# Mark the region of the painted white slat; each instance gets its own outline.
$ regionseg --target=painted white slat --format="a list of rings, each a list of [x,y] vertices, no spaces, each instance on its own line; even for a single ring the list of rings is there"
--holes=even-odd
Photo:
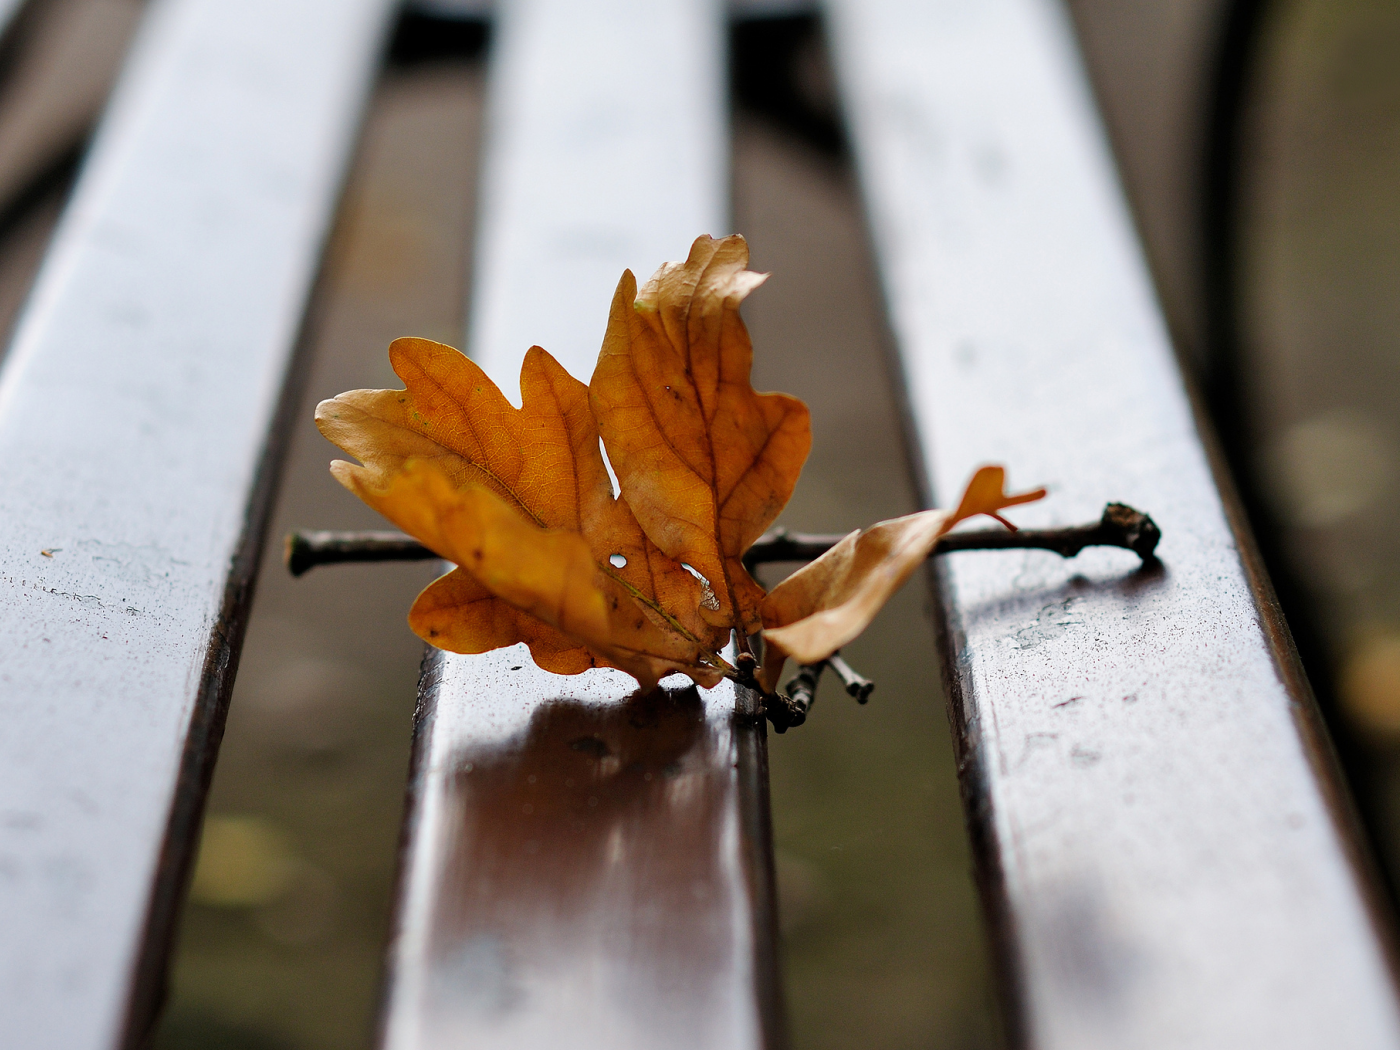
[[[653,708],[627,698],[636,684],[617,671],[562,677],[535,670],[523,646],[475,657],[439,656],[425,675],[384,1038],[394,1050],[470,1045],[476,1047],[741,1048],[759,1046],[778,1015],[762,1003],[773,995],[767,830],[745,819],[767,820],[762,725],[735,723],[732,689],[680,695]],[[696,234],[725,232],[728,140],[724,113],[722,7],[716,0],[511,0],[496,24],[469,351],[514,399],[524,352],[538,342],[585,382],[592,373],[616,282],[628,266],[644,279],[661,261],[684,258]]]
[[[33,1050],[112,1047],[121,1041],[163,847],[191,728],[218,706],[208,683],[224,673],[225,590],[248,583],[246,528],[264,447],[390,10],[388,0],[247,0],[156,0],[145,23],[0,375],[0,899],[0,1042]],[[198,784],[184,783],[181,798],[197,812]]]
[[[1044,552],[950,555],[942,572],[955,716],[961,725],[985,891],[1013,979],[1011,994],[1029,1046],[1060,1049],[1381,1047],[1400,1046],[1394,985],[1348,840],[1355,833],[1335,800],[1335,778],[1286,648],[1270,642],[1276,614],[1255,592],[1214,483],[1060,6],[1052,0],[828,0],[837,62],[928,488],[946,503],[976,464],[1003,461],[1018,485],[1050,484],[1051,499],[1014,517],[1033,526],[1087,520],[1116,498],[1151,513],[1163,529],[1162,568],[1139,572],[1126,551],[1089,551],[1070,563]]]
[[[722,8],[709,0],[599,0],[584,4],[555,0],[512,0],[495,22],[485,165],[468,344],[471,354],[513,398],[517,397],[519,363],[532,343],[548,349],[572,374],[587,382],[597,356],[613,292],[623,269],[631,268],[643,282],[662,261],[684,258],[695,235],[726,232],[728,143],[724,110]]]

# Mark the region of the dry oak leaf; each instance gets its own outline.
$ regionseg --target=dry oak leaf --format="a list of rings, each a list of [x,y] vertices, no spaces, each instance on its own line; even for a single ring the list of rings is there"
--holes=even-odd
[[[716,685],[722,676],[697,643],[654,623],[619,583],[600,569],[583,535],[569,529],[543,529],[481,483],[459,487],[433,462],[411,459],[382,488],[370,489],[373,505],[399,526],[459,568],[428,587],[416,602],[409,621],[421,635],[446,613],[445,633],[427,639],[441,647],[444,640],[461,634],[464,624],[472,631],[469,651],[479,652],[524,640],[537,664],[556,673],[576,673],[590,666],[612,666],[630,673],[647,691],[666,675],[681,670],[702,685]],[[588,656],[576,652],[581,642]]]
[[[804,664],[823,660],[861,634],[884,604],[932,552],[939,539],[960,521],[978,514],[988,514],[1014,528],[999,515],[999,510],[1044,498],[1045,489],[1014,495],[1004,493],[1005,471],[1000,465],[980,468],[968,484],[959,506],[954,511],[930,510],[882,522],[850,534],[818,558],[792,574],[769,593],[762,606],[765,650],[761,679],[767,691],[775,688],[788,655]]]
[[[647,535],[670,557],[694,567],[712,584],[719,607],[701,611],[709,622],[749,634],[759,629],[763,591],[740,562],[745,551],[774,521],[790,497],[811,445],[809,412],[801,400],[779,393],[758,394],[751,385],[752,344],[738,310],[743,299],[767,277],[747,270],[748,248],[741,235],[716,240],[704,235],[694,242],[686,263],[665,263],[638,293],[633,273],[625,271],[615,294],[603,346],[589,387],[593,410],[622,493]]]
[[[516,409],[477,365],[455,349],[426,339],[402,338],[390,345],[390,359],[406,390],[352,390],[317,406],[317,424],[328,439],[363,462],[363,467],[337,460],[330,469],[340,482],[416,538],[461,568],[427,587],[409,615],[414,630],[433,644],[456,652],[479,652],[525,640],[542,669],[573,674],[595,664],[622,666],[582,637],[561,632],[559,616],[546,618],[491,588],[448,548],[463,557],[459,537],[446,537],[440,520],[479,522],[489,519],[463,513],[454,501],[438,509],[439,521],[403,503],[410,492],[425,496],[478,486],[490,492],[534,529],[563,529],[581,536],[606,593],[615,587],[640,606],[666,642],[658,653],[670,659],[683,650],[701,678],[712,679],[702,652],[718,650],[728,635],[701,616],[705,586],[650,542],[625,503],[613,497],[585,387],[538,346],[528,351],[521,372],[522,408]],[[392,487],[411,461],[419,464],[414,487]],[[448,482],[445,488],[422,480],[429,468]]]

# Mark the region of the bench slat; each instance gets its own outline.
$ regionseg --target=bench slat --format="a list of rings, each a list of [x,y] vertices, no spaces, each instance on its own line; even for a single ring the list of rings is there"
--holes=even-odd
[[[27,308],[0,380],[0,931],[0,1029],[8,1045],[79,1050],[134,1043],[148,1023],[218,737],[276,467],[267,440],[390,11],[388,0],[248,0],[159,0],[150,11]]]
[[[522,646],[474,657],[432,654],[422,685],[401,886],[384,1019],[384,1043],[398,1050],[470,1044],[475,1047],[675,1047],[735,1050],[778,1042],[763,726],[736,720],[733,690],[677,691],[659,700],[628,699],[636,684],[617,671],[562,678],[536,670]],[[665,259],[683,258],[693,236],[726,226],[727,149],[720,5],[709,0],[516,0],[501,7],[493,45],[488,128],[470,342],[472,354],[513,397],[524,351],[539,342],[581,379],[593,370],[614,286],[626,266],[644,276]]]
[[[1148,510],[1163,528],[1162,567],[1138,571],[1129,553],[1091,550],[1070,563],[1041,552],[950,555],[940,573],[945,624],[944,655],[983,890],[1009,976],[1013,1013],[1027,1044],[1051,1049],[1400,1046],[1394,986],[1369,881],[1327,747],[1280,617],[1218,494],[1060,6],[1047,0],[829,0],[834,46],[908,395],[914,443],[926,466],[925,490],[945,503],[979,462],[1006,461],[1018,486],[1049,483],[1051,499],[1014,515],[1026,525],[1066,524],[1096,517],[1108,499]]]

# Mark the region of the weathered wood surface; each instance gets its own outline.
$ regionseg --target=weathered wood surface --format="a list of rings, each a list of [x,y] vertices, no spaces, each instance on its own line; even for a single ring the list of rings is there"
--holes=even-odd
[[[160,0],[151,8],[0,375],[0,822],[0,1043],[77,1050],[135,1043],[149,1018],[217,740],[275,467],[267,440],[388,16],[387,0],[258,0],[232,5],[211,0]]]
[[[775,1046],[779,1038],[763,728],[736,716],[732,689],[672,691],[666,698],[638,699],[632,679],[608,670],[562,678],[536,670],[522,647],[476,657],[433,655],[423,680],[401,889],[384,1022],[384,1042],[395,1050],[443,1047],[724,1048]],[[502,8],[496,30],[469,350],[513,397],[524,350],[539,342],[585,381],[593,370],[613,289],[625,267],[647,276],[662,260],[683,258],[694,235],[726,229],[727,139],[724,113],[722,9],[710,0],[519,0]]]
[[[1128,552],[1091,549],[1069,564],[1043,552],[950,555],[940,568],[947,671],[983,888],[1007,975],[1018,1040],[1043,1049],[1400,1046],[1394,981],[1369,879],[1328,751],[1284,628],[1218,493],[1059,5],[1040,0],[829,0],[836,56],[907,389],[914,440],[930,495],[946,502],[978,463],[1006,461],[1017,485],[1050,484],[1052,498],[1015,516],[1028,526],[1073,523],[1115,498],[1150,512],[1162,528],[1161,566],[1142,569]]]

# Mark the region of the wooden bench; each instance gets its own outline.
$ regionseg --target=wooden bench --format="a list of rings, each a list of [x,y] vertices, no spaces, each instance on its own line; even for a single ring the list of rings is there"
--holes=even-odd
[[[930,504],[943,503],[977,462],[996,459],[1054,487],[1054,500],[1025,514],[1027,524],[1072,523],[1118,498],[1150,510],[1164,530],[1161,565],[1137,570],[1127,553],[951,555],[936,573],[942,653],[978,870],[1016,1044],[1048,1048],[1400,1046],[1390,939],[1327,746],[1281,619],[1194,419],[1118,189],[1063,13],[1051,0],[828,0],[824,9],[902,374],[920,486]],[[137,1047],[153,1017],[237,658],[296,382],[298,335],[366,93],[394,13],[388,1],[155,0],[104,119],[0,376],[0,1032],[17,1047]],[[749,697],[724,688],[621,705],[631,686],[615,673],[560,680],[503,653],[429,658],[422,682],[396,923],[383,1010],[383,1045],[775,1047],[783,1045],[764,732]],[[491,100],[469,351],[502,380],[534,341],[586,376],[598,334],[578,329],[626,266],[643,271],[727,220],[724,9],[712,0],[516,0],[494,12]]]

